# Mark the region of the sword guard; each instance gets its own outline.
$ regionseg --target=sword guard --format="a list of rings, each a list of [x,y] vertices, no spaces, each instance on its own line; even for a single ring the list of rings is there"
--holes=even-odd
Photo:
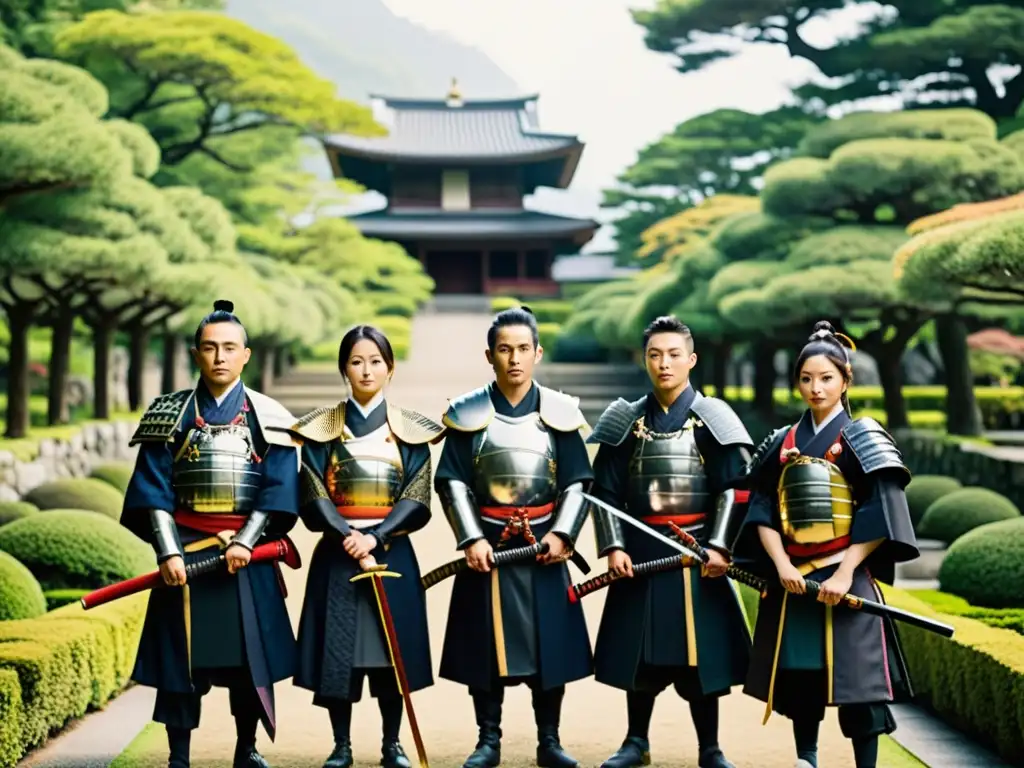
[[[350,582],[354,582],[374,577],[387,577],[400,578],[401,574],[397,572],[387,571],[387,564],[378,564],[370,558],[366,558],[372,562],[364,566],[362,572],[350,578]]]

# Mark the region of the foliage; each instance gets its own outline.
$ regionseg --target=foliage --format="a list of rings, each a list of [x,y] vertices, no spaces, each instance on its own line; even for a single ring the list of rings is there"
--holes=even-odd
[[[1024,757],[1024,714],[1018,706],[1024,686],[1024,638],[1014,632],[987,626],[970,618],[940,614],[907,592],[883,586],[884,599],[895,607],[953,625],[956,634],[949,639],[904,623],[899,628],[904,654],[919,702],[948,722],[954,723],[976,741],[990,747],[1011,764],[1019,763]]]
[[[951,544],[970,531],[986,524],[1018,517],[1021,513],[1009,499],[987,488],[975,487],[965,487],[953,491],[936,500],[926,511],[918,526],[918,532],[921,537],[935,539]]]
[[[674,261],[703,244],[721,222],[737,214],[760,210],[760,203],[757,197],[743,195],[717,194],[696,205],[659,221],[641,233],[642,246],[637,252],[638,258],[645,259],[653,257],[661,261]]]
[[[362,135],[382,135],[368,108],[336,98],[335,86],[307,68],[287,45],[222,14],[197,11],[127,14],[114,10],[94,12],[57,36],[57,55],[84,64],[97,74],[111,92],[111,115],[138,120],[160,137],[162,163],[173,165],[197,151],[231,168],[234,162],[221,153],[218,139],[271,126],[283,126],[316,133],[341,132]]]
[[[935,501],[963,487],[961,482],[955,478],[938,475],[915,475],[907,487],[905,492],[911,518],[916,530],[928,509]]]
[[[1024,78],[1016,66],[1024,60],[1024,9],[973,0],[952,0],[940,3],[900,0],[882,6],[863,0],[741,0],[725,3],[714,0],[659,0],[652,9],[632,11],[635,21],[645,28],[645,41],[652,50],[675,54],[680,72],[694,72],[737,53],[736,40],[785,46],[791,55],[814,63],[825,77],[795,90],[802,103],[821,109],[828,105],[857,103],[880,96],[896,96],[908,107],[919,104],[972,105],[997,118],[1013,117],[1024,95]],[[839,38],[830,47],[818,47],[808,42],[806,24],[826,22],[834,12],[852,5],[861,6],[867,18],[850,38]]]
[[[10,553],[30,569],[45,590],[65,588],[93,589],[155,569],[153,550],[117,522],[100,513],[80,510],[53,510],[13,522],[0,528],[0,550]]]
[[[1024,635],[1024,608],[990,608],[971,605],[968,601],[961,597],[936,590],[914,590],[913,595],[942,613],[975,619],[984,623],[989,626],[1013,630],[1019,634]]]
[[[31,515],[39,511],[35,505],[25,501],[11,501],[9,502],[0,502],[0,526]]]
[[[1012,518],[980,526],[959,538],[950,546],[940,568],[939,579],[942,590],[962,597],[974,605],[992,608],[1024,608],[1024,596],[1020,588],[1024,574],[1021,570],[1024,559],[1024,521],[1018,514]]]
[[[77,605],[68,605],[33,619],[0,623],[0,765],[14,766],[26,752],[44,743],[48,735],[89,711],[100,709],[128,684],[146,610],[147,595],[139,594],[85,612]]]
[[[790,155],[806,129],[818,120],[797,109],[785,107],[765,114],[754,114],[734,109],[721,109],[689,119],[639,152],[637,160],[618,177],[616,187],[604,191],[603,206],[622,209],[623,216],[615,221],[616,235],[620,253],[633,254],[647,267],[658,257],[649,250],[644,233],[657,223],[719,195],[755,195],[763,172],[773,161]]]
[[[34,488],[25,495],[24,500],[36,506],[42,511],[57,509],[77,509],[98,512],[116,520],[120,517],[123,501],[123,494],[107,482],[93,478],[64,478],[47,482]]]
[[[34,618],[46,612],[47,604],[39,583],[26,567],[8,553],[0,551],[0,622],[13,620]]]
[[[95,466],[90,473],[90,477],[107,483],[122,494],[126,492],[134,471],[134,465],[129,462],[111,462]],[[76,504],[66,505],[67,506],[82,508]]]

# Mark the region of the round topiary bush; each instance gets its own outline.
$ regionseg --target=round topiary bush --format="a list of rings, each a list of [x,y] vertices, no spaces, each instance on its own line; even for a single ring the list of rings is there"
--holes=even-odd
[[[94,589],[156,569],[154,552],[150,546],[113,520],[99,513],[82,510],[52,510],[13,522],[0,528],[0,550],[10,553],[28,568],[46,591],[61,589]]]
[[[1002,495],[988,489],[975,487],[965,487],[942,496],[928,508],[918,527],[918,535],[922,538],[937,539],[950,544],[969,531],[986,524],[1019,517],[1021,513],[1011,501]]]
[[[28,516],[36,513],[39,511],[37,507],[30,503],[22,501],[16,501],[14,502],[0,502],[0,526]]]
[[[90,474],[91,478],[97,479],[107,483],[116,489],[123,495],[126,491],[133,473],[134,467],[131,463],[125,462],[111,462],[94,467]],[[120,506],[118,510],[120,513]]]
[[[93,478],[66,478],[44,483],[30,491],[23,500],[36,505],[40,510],[69,509],[95,511],[116,519],[120,518],[123,502],[123,494],[107,482]]]
[[[978,527],[959,538],[949,548],[939,572],[941,590],[962,597],[974,606],[997,608],[1024,608],[1024,516],[988,524]]]
[[[40,585],[29,569],[8,553],[0,551],[0,621],[36,618],[47,611],[47,603]]]
[[[913,478],[906,489],[906,497],[912,521],[916,531],[928,508],[940,498],[963,487],[960,481],[955,478],[939,475],[918,475]]]

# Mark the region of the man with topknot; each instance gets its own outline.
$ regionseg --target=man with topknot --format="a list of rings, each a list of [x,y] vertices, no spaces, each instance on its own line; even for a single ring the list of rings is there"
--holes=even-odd
[[[243,385],[240,376],[251,355],[247,334],[230,301],[222,301],[199,323],[191,352],[201,376],[194,387],[156,397],[142,417],[129,445],[140,447],[120,523],[153,545],[166,588],[152,590],[132,680],[157,689],[153,719],[166,725],[169,745],[168,768],[189,768],[191,732],[199,725],[202,697],[214,686],[227,687],[237,733],[233,768],[263,768],[269,765],[256,748],[256,729],[261,721],[272,741],[276,731],[273,684],[293,676],[296,655],[294,635],[286,609],[281,578],[275,562],[250,562],[251,552],[260,543],[284,536],[298,520],[298,447],[285,430],[295,419],[276,401]],[[189,580],[186,576],[186,564],[223,550],[227,568]]]

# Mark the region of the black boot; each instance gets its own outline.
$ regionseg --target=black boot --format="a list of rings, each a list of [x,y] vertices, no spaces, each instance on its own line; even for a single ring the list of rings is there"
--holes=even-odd
[[[350,741],[346,738],[344,741],[336,742],[333,750],[325,762],[322,768],[350,768],[353,764],[353,756]]]
[[[579,764],[574,758],[565,752],[560,744],[558,731],[560,722],[561,705],[565,690],[564,685],[548,690],[540,690],[535,688],[532,692],[533,704],[538,731],[537,764],[541,768],[574,768]]]
[[[610,757],[602,764],[601,768],[632,768],[650,765],[651,759],[648,740],[630,736],[625,739],[619,750]]]
[[[463,764],[463,768],[494,768],[499,765],[501,760],[500,747],[502,732],[500,727],[504,692],[502,687],[494,691],[473,693],[474,708],[479,732],[479,738],[475,749]]]
[[[191,730],[183,728],[167,727],[169,750],[168,768],[190,768],[190,746]]]
[[[402,747],[396,739],[389,741],[385,741],[382,746],[382,756],[381,765],[385,768],[411,768],[411,764]]]
[[[238,744],[236,747],[233,764],[233,768],[270,768],[269,764],[257,750],[255,744]]]
[[[719,747],[715,746],[702,750],[700,754],[698,764],[699,768],[735,768],[734,764],[727,760]]]
[[[718,696],[709,696],[690,701],[689,706],[692,718],[698,738],[699,757],[698,762],[699,768],[736,768],[733,764],[726,759],[718,743],[719,701]]]

